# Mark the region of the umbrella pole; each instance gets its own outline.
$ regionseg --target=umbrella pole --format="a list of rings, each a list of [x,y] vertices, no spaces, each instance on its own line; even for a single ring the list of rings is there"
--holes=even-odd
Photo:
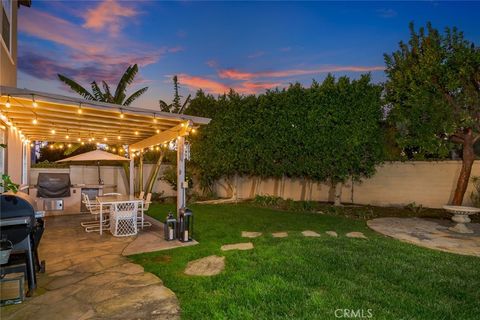
[[[102,183],[100,172],[100,161],[97,161],[98,175],[98,180],[100,186]]]

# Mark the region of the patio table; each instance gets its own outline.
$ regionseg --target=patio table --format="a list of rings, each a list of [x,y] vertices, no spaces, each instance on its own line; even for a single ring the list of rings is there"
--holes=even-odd
[[[143,217],[144,205],[144,199],[141,199],[137,197],[129,195],[109,195],[107,196],[97,196],[97,202],[99,203],[100,209],[99,213],[100,223],[99,233],[102,235],[103,227],[103,207],[106,206],[110,206],[116,203],[127,202],[138,202],[141,209],[142,215]]]

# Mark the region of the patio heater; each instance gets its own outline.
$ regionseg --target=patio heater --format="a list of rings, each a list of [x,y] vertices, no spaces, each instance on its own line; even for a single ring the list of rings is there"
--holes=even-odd
[[[189,242],[193,240],[192,238],[193,234],[193,213],[190,209],[186,208],[182,208],[179,210],[178,229],[178,237],[180,241],[185,242]]]
[[[165,240],[170,241],[175,240],[177,237],[177,221],[173,214],[173,213],[170,212],[167,217],[164,224],[164,234]]]

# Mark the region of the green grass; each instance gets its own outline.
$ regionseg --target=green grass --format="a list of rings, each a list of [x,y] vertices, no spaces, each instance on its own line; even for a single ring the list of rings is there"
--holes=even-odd
[[[478,319],[480,312],[480,259],[435,251],[418,247],[379,235],[369,229],[362,220],[320,214],[282,211],[256,207],[246,204],[233,205],[199,205],[191,207],[195,215],[194,236],[201,244],[195,246],[154,253],[137,255],[131,259],[144,266],[146,270],[159,276],[167,287],[175,292],[180,302],[183,319],[335,319],[335,309],[371,310],[374,319]],[[189,261],[214,254],[226,257],[226,270],[215,277],[198,277],[184,275],[183,271]],[[251,240],[255,246],[254,250],[221,252],[221,244],[250,241],[240,237],[241,230],[265,232],[263,236]],[[161,220],[175,207],[169,205],[153,205],[148,213]],[[312,230],[322,233],[328,230],[334,230],[339,234],[339,238],[332,238],[324,234],[319,238],[305,238],[299,232],[304,230]],[[362,231],[369,240],[345,238],[345,232]],[[269,232],[289,231],[289,238],[273,239]]]

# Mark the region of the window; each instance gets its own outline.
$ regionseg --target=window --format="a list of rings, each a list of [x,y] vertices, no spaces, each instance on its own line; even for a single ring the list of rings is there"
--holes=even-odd
[[[5,173],[5,151],[3,147],[0,147],[0,175],[4,173]],[[0,145],[5,144],[6,144],[6,130],[4,126],[0,123]]]
[[[2,40],[6,47],[8,52],[11,53],[11,49],[12,27],[12,0],[1,0],[1,13],[2,17],[1,22],[1,36]]]

